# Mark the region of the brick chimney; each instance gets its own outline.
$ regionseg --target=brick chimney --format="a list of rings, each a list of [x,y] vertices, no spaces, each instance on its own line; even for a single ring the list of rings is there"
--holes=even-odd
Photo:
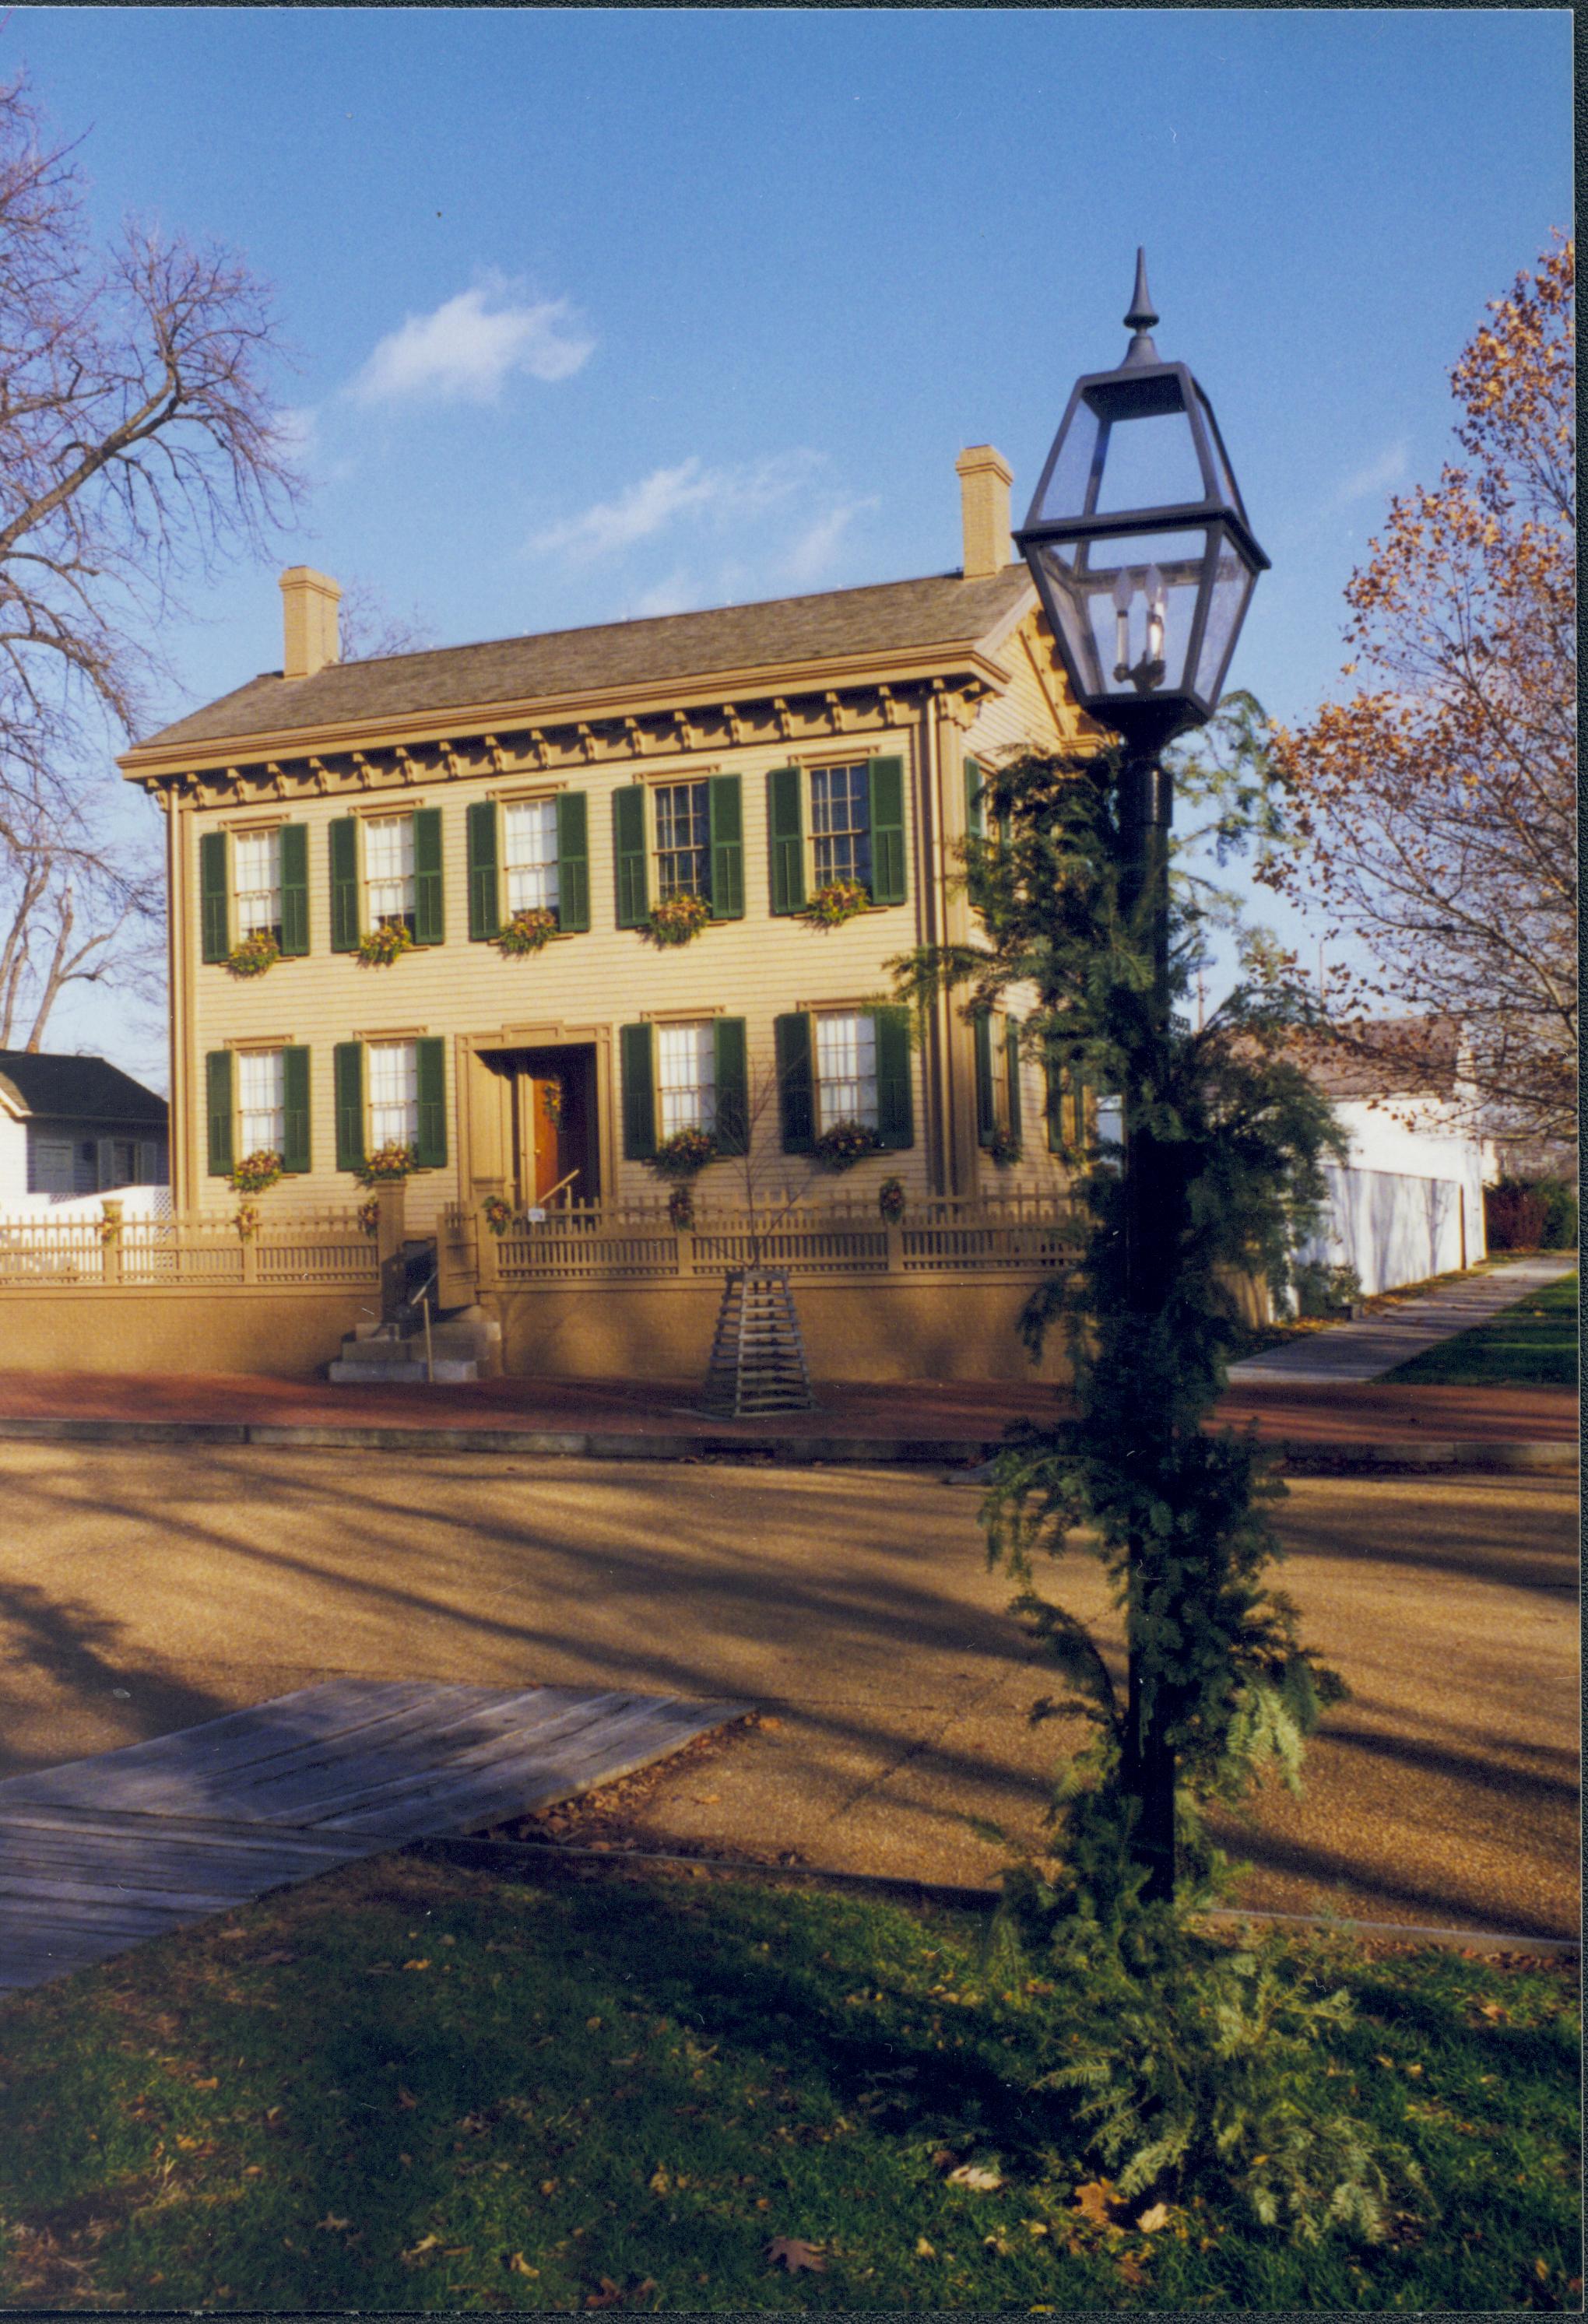
[[[965,579],[986,577],[1002,571],[1011,558],[1010,494],[1013,474],[1000,454],[990,444],[963,449],[956,464],[962,485],[963,570]]]
[[[283,676],[289,679],[307,678],[339,660],[338,608],[342,589],[335,580],[303,565],[284,570],[279,580],[283,600],[284,629]]]

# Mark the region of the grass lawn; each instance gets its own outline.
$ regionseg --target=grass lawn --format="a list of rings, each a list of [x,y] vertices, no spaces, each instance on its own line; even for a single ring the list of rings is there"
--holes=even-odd
[[[1424,1951],[1371,1960],[1339,1948],[1360,2014],[1312,2099],[1343,2093],[1411,2144],[1436,2200],[1387,2245],[1297,2251],[1242,2215],[1173,2206],[1154,2233],[1111,2218],[1059,2098],[1032,2087],[1086,2015],[1086,1997],[991,1960],[970,1918],[776,1886],[549,1868],[520,1882],[400,1858],[345,1871],[0,2007],[0,2297],[14,2306],[319,2310],[1316,2308],[1497,2310],[1579,2305],[1574,1973]],[[965,2164],[991,2175],[983,2187],[950,2176]]]
[[[1576,1385],[1578,1356],[1578,1277],[1575,1272],[1502,1310],[1491,1320],[1417,1356],[1385,1375],[1387,1380],[1445,1385]]]

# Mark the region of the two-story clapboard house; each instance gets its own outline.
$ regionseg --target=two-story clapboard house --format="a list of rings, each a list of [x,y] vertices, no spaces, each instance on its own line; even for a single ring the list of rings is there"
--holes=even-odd
[[[965,551],[960,570],[897,583],[345,663],[337,659],[337,584],[302,567],[283,575],[284,663],[131,749],[120,763],[165,809],[169,838],[172,1031],[171,1175],[179,1211],[229,1204],[226,1174],[245,1153],[273,1148],[307,1204],[356,1200],[358,1168],[377,1148],[411,1146],[409,1228],[426,1231],[446,1204],[484,1198],[655,1201],[657,1144],[693,1126],[730,1148],[747,1135],[800,1170],[835,1124],[860,1123],[876,1146],[841,1182],[846,1198],[898,1176],[913,1197],[1057,1188],[1041,1077],[996,1025],[969,1026],[946,1003],[919,1044],[888,1001],[891,962],[919,944],[968,933],[956,850],[976,810],[977,765],[1016,743],[1065,743],[1079,724],[1023,565],[1010,562],[1008,467],[984,446],[960,456]],[[652,914],[685,897],[709,908],[691,942],[660,944]],[[812,902],[845,883],[861,908],[838,926],[818,926]]]

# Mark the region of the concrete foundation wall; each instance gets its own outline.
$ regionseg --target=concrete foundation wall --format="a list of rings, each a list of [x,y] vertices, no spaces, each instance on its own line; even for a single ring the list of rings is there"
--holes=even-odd
[[[6,1287],[0,1295],[0,1370],[10,1371],[200,1374],[252,1373],[281,1378],[310,1378],[339,1352],[343,1339],[379,1305],[374,1288],[323,1290],[264,1286],[224,1290],[75,1286]]]
[[[957,1281],[795,1280],[793,1293],[808,1367],[814,1378],[858,1381],[1068,1379],[1061,1333],[1052,1332],[1040,1365],[1032,1366],[1018,1333],[1019,1318],[1037,1278],[974,1277]],[[677,1284],[559,1286],[498,1291],[483,1303],[502,1321],[504,1370],[511,1376],[581,1378],[692,1378],[705,1374],[722,1294],[719,1281]]]

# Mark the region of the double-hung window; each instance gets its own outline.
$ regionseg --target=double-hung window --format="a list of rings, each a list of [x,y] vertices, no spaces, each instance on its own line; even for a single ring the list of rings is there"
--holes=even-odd
[[[237,1142],[244,1156],[266,1151],[280,1154],[283,1148],[285,1099],[283,1051],[275,1049],[241,1052],[237,1056]]]
[[[688,1128],[711,1135],[716,1128],[716,1025],[714,1021],[679,1024],[660,1024],[656,1028],[656,1075],[660,1113],[660,1136],[664,1140]]]
[[[869,768],[864,764],[814,767],[809,770],[813,870],[817,889],[845,881],[871,888],[872,855]]]
[[[411,925],[415,909],[415,858],[413,817],[411,814],[365,817],[363,828],[366,925],[373,929],[394,922]]]
[[[540,800],[506,804],[503,816],[503,860],[506,918],[526,909],[557,911],[559,902],[558,803],[554,798]]]
[[[709,787],[706,780],[657,786],[653,793],[658,897],[662,900],[686,894],[711,899]]]
[[[368,1043],[366,1047],[368,1078],[368,1134],[372,1150],[391,1145],[416,1145],[419,1132],[419,1099],[417,1045],[412,1039]]]
[[[812,892],[843,881],[860,885],[873,905],[896,905],[907,900],[903,758],[889,757],[857,761],[773,769],[766,778],[771,908],[774,916],[803,913]]]
[[[269,934],[279,941],[282,918],[281,856],[282,836],[279,828],[236,834],[234,840],[233,876],[238,941],[261,934]]]
[[[816,1090],[818,1132],[825,1132],[842,1121],[852,1121],[875,1130],[879,1120],[875,1018],[871,1013],[817,1014],[815,1020]]]

